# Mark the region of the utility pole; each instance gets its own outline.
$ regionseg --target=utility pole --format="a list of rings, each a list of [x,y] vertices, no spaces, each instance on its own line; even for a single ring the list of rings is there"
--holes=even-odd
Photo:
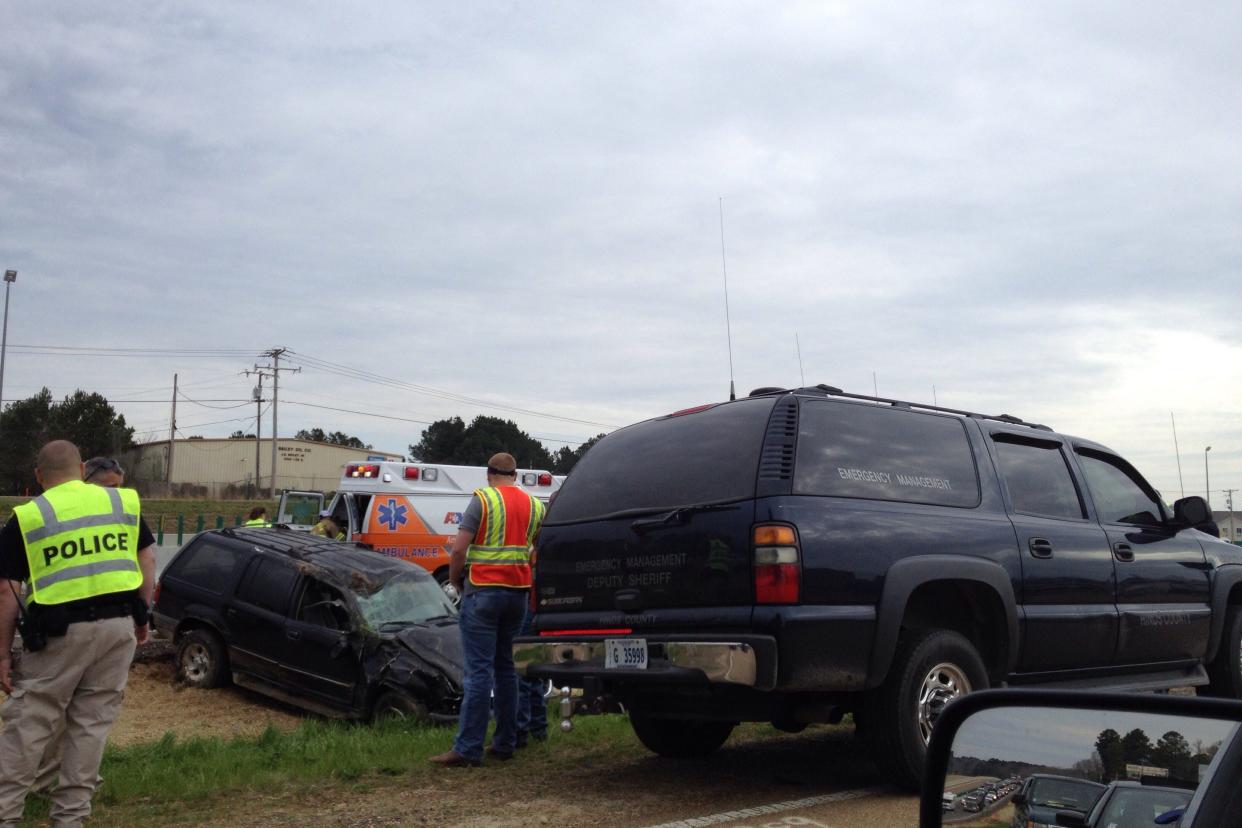
[[[1230,488],[1223,490],[1227,497],[1226,503],[1229,514],[1229,537],[1228,539],[1231,543],[1235,541],[1236,537],[1234,526],[1234,516],[1233,495],[1236,489]]]
[[[274,376],[270,373],[266,373],[270,366],[260,366],[256,364],[253,370],[244,371],[246,375],[255,374],[258,378],[258,384],[253,391],[253,397],[256,403],[256,442],[255,449],[254,496],[258,498],[258,492],[261,486],[260,464],[261,450],[261,418],[262,388],[264,378]]]
[[[178,376],[175,372],[172,399],[172,407],[171,411],[169,445],[167,455],[166,483],[170,486],[169,495],[171,495],[171,482],[173,467],[175,441],[176,423],[176,408],[178,389]]]
[[[276,496],[277,480],[277,471],[278,413],[278,383],[280,371],[300,372],[301,368],[280,368],[279,363],[280,357],[287,352],[287,348],[275,348],[261,354],[272,359],[273,363],[270,367],[273,383],[272,412],[273,419],[272,436],[272,459],[270,496],[273,500]]]
[[[6,270],[4,274],[5,292],[5,302],[3,322],[3,334],[0,340],[0,413],[3,409],[3,399],[2,395],[5,359],[7,347],[7,329],[9,302],[9,291],[17,276],[17,270]]]

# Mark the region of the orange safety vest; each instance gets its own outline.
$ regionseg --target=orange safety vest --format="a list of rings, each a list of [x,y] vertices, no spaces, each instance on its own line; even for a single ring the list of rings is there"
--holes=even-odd
[[[547,509],[542,501],[514,486],[481,488],[474,493],[482,502],[482,516],[473,543],[467,548],[466,559],[471,584],[482,587],[489,586],[519,589],[528,589],[532,586],[531,548]]]

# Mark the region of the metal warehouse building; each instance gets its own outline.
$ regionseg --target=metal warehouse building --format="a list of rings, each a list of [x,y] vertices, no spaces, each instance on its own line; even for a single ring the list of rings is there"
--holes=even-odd
[[[258,490],[265,493],[271,484],[272,440],[248,438],[204,439],[176,439],[172,445],[172,464],[169,468],[169,440],[141,444],[119,458],[127,473],[126,484],[136,486],[143,495],[157,497],[208,497],[224,499],[251,497],[254,490],[257,441],[259,460]],[[345,464],[364,460],[402,460],[402,454],[355,448],[282,437],[277,442],[276,486],[278,490],[305,489],[328,491],[335,490]]]

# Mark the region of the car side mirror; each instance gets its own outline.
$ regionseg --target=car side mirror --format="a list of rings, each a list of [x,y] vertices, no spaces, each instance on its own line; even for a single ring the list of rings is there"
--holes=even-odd
[[[1109,822],[1139,801],[1144,813],[1163,814],[1184,808],[1180,828],[1199,828],[1232,823],[1242,799],[1236,780],[1242,775],[1242,703],[1226,699],[1041,690],[1004,689],[974,692],[949,703],[938,719],[928,747],[920,806],[920,827],[996,825],[1015,810],[1027,822],[1076,827]],[[1019,788],[984,805],[979,812],[967,811],[959,803],[984,787],[999,784],[1001,791],[1016,784]],[[955,793],[952,806],[945,803],[945,794]]]
[[[1205,499],[1197,496],[1191,496],[1177,500],[1174,504],[1174,522],[1180,526],[1198,529],[1219,537],[1219,530],[1213,519],[1212,513]]]

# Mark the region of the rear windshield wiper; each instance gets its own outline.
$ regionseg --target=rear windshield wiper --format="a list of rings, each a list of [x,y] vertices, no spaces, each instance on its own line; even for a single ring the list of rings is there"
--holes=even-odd
[[[740,505],[736,503],[721,503],[717,504],[705,504],[694,506],[678,507],[658,517],[633,521],[629,527],[638,535],[651,530],[680,524],[689,515],[701,512],[731,510],[737,509]]]

